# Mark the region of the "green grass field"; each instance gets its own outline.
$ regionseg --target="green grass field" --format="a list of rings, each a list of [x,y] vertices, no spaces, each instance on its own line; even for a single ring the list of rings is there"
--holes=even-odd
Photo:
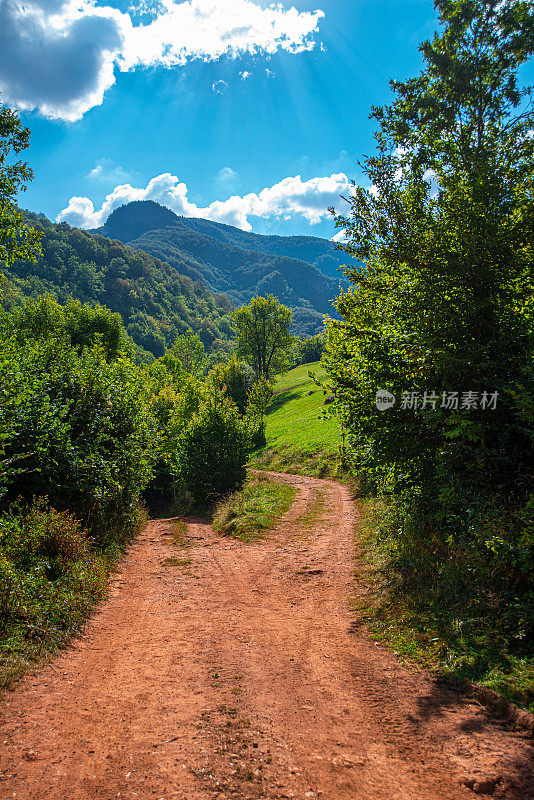
[[[316,385],[308,375],[310,371],[314,372],[319,380],[325,377],[325,370],[317,362],[297,367],[279,377],[275,385],[275,395],[267,414],[266,425],[267,447],[277,447],[290,445],[308,451],[315,451],[320,449],[337,450],[339,443],[339,424],[335,418],[323,419],[320,412],[324,407],[324,394],[322,388]]]
[[[334,418],[323,418],[321,411],[329,408],[324,406],[324,391],[307,375],[311,370],[320,381],[325,377],[325,372],[318,362],[297,367],[278,377],[274,388],[275,394],[266,416],[266,447],[254,455],[250,466],[269,468],[275,470],[313,475],[334,474],[337,468],[337,458],[340,440],[338,421]]]

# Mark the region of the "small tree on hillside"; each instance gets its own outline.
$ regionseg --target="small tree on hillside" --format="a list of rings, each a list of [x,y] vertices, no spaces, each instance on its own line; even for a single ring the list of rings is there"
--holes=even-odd
[[[205,348],[198,334],[189,329],[186,333],[177,337],[170,352],[175,357],[180,361],[183,370],[187,373],[193,375],[197,375],[201,373],[205,364],[206,356]]]
[[[265,297],[256,297],[247,305],[235,312],[234,317],[238,331],[237,349],[239,354],[254,370],[258,377],[269,378],[281,371],[287,362],[293,343],[293,338],[289,332],[292,321],[292,313],[290,309],[281,304],[272,294]]]

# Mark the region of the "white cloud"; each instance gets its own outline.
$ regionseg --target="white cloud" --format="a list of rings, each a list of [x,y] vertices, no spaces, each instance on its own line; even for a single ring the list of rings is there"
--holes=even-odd
[[[228,87],[228,85],[226,81],[222,80],[218,80],[212,84],[212,91],[217,94],[222,94]]]
[[[339,204],[340,196],[351,192],[352,187],[346,174],[339,173],[303,181],[300,175],[286,178],[273,186],[264,188],[258,193],[251,193],[241,196],[236,194],[222,201],[215,201],[205,207],[200,207],[189,201],[187,185],[169,173],[164,173],[152,179],[144,189],[135,187],[128,183],[117,186],[106,198],[100,209],[96,210],[88,197],[72,197],[67,206],[56,218],[56,222],[65,221],[74,226],[85,228],[101,227],[114,209],[133,200],[153,200],[169,208],[179,215],[200,217],[230,224],[245,230],[251,230],[250,218],[261,218],[277,217],[288,219],[295,215],[303,216],[311,225],[329,217],[328,207]]]
[[[245,70],[240,72],[239,71],[239,75],[242,80],[246,80],[251,77],[251,72]]]
[[[340,229],[335,235],[331,237],[331,241],[337,243],[344,243],[348,242],[348,239],[346,231],[344,229]]]
[[[235,190],[239,184],[239,174],[229,166],[224,166],[217,174],[215,180],[216,182],[222,189],[230,192]]]
[[[0,4],[0,88],[4,100],[24,110],[38,108],[44,116],[72,121],[80,118],[88,109],[101,103],[105,92],[114,82],[114,61],[124,42],[119,19],[123,15],[113,9],[84,6],[84,11],[76,11],[74,6],[59,0],[29,0],[23,5],[15,0],[3,0]]]
[[[225,166],[218,172],[217,177],[218,181],[223,181],[232,180],[236,178],[237,174],[231,167]]]
[[[101,104],[106,90],[114,84],[116,68],[122,71],[157,66],[168,68],[179,67],[192,60],[214,61],[224,56],[236,58],[244,54],[271,54],[279,50],[297,53],[312,49],[317,44],[313,38],[324,15],[323,11],[301,12],[280,3],[267,6],[250,0],[142,0],[126,14],[110,6],[94,4],[93,0],[0,0],[0,89],[5,100],[22,109],[38,109],[44,116],[71,121],[79,119],[91,108]]]
[[[97,180],[101,182],[112,183],[129,180],[130,176],[122,167],[115,165],[110,159],[104,158],[86,175],[86,178],[93,180]]]

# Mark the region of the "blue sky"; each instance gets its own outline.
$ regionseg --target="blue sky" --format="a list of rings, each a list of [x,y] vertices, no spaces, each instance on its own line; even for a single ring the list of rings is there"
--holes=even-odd
[[[262,233],[307,234],[330,237],[336,232],[325,208],[339,197],[351,177],[365,185],[356,161],[373,151],[373,123],[367,118],[371,105],[388,102],[390,78],[408,78],[421,70],[418,42],[432,35],[437,21],[430,0],[298,0],[273,4],[259,0],[101,0],[95,4],[81,0],[0,0],[0,26],[10,43],[0,60],[0,87],[3,102],[17,106],[32,133],[28,159],[37,177],[20,200],[22,206],[86,227],[101,224],[112,208],[131,199],[153,198],[181,213],[208,217]]]

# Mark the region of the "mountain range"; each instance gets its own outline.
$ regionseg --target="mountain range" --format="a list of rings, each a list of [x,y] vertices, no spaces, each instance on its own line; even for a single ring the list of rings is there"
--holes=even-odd
[[[102,227],[92,232],[71,227],[66,223],[53,223],[41,214],[22,212],[26,224],[39,230],[42,237],[42,254],[34,261],[17,261],[8,268],[0,263],[0,270],[23,296],[35,297],[48,293],[64,304],[71,298],[92,304],[99,303],[120,314],[130,336],[147,358],[162,355],[173,343],[177,335],[190,328],[198,332],[207,350],[228,349],[235,335],[231,319],[232,309],[247,302],[255,295],[272,293],[293,310],[296,334],[301,337],[313,335],[323,329],[323,314],[337,315],[330,301],[338,295],[341,279],[335,277],[342,255],[330,241],[314,237],[261,236],[227,225],[202,219],[181,217],[153,201],[131,202],[115,210]]]
[[[312,335],[321,329],[323,314],[336,315],[331,302],[339,293],[339,286],[346,283],[339,271],[339,266],[347,260],[347,255],[339,252],[331,241],[315,237],[301,236],[265,236],[241,230],[232,226],[203,219],[179,216],[170,210],[152,201],[134,201],[120,207],[112,212],[103,226],[91,232],[122,242],[156,257],[195,281],[201,281],[214,292],[226,294],[238,306],[248,302],[256,294],[264,295],[272,293],[293,310],[295,324],[299,335]]]
[[[233,305],[227,297],[212,292],[203,282],[179,273],[174,267],[148,254],[106,237],[71,227],[66,223],[53,224],[45,216],[22,211],[25,224],[40,231],[42,254],[34,261],[17,261],[8,268],[0,263],[0,273],[4,273],[13,288],[23,296],[35,298],[48,293],[63,304],[72,298],[83,303],[100,304],[120,314],[129,335],[147,358],[161,356],[174,342],[177,336],[191,328],[198,333],[208,351],[221,348],[229,350],[235,335],[230,317]]]

